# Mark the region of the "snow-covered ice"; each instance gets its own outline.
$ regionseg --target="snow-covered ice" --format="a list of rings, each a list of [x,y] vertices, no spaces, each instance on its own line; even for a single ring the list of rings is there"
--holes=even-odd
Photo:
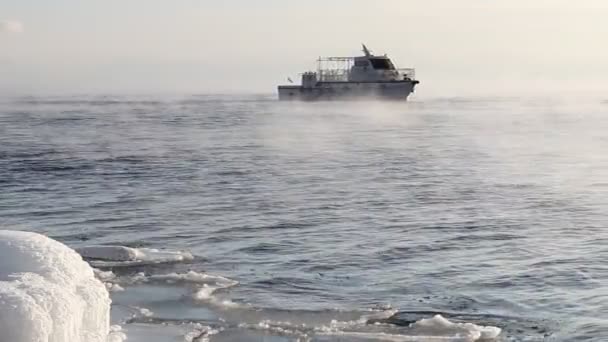
[[[96,278],[92,268],[72,249],[56,241],[36,233],[18,231],[0,230],[0,332],[0,342],[107,342],[110,330],[110,297],[103,283]]]

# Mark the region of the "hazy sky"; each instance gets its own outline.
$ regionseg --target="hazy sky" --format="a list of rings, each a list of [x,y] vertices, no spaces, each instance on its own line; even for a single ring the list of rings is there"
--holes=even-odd
[[[0,5],[0,91],[6,93],[169,92],[193,93],[242,91],[272,93],[278,83],[284,83],[287,76],[297,77],[298,73],[314,67],[314,60],[320,55],[351,55],[360,53],[360,43],[364,42],[377,53],[388,53],[400,67],[416,67],[420,85],[417,94],[442,95],[538,91],[579,92],[600,92],[608,90],[608,1],[604,0],[417,0],[305,0],[51,0],[1,0]]]

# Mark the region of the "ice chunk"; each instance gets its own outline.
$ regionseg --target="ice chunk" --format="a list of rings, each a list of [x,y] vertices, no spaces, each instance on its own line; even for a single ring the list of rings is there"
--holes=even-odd
[[[147,317],[151,317],[155,314],[152,311],[146,308],[139,308],[139,311],[142,316]]]
[[[110,333],[109,333],[107,341],[110,342],[122,342],[126,340],[127,340],[127,338],[126,334],[122,331],[122,327],[119,325],[114,325],[110,326]]]
[[[396,341],[403,342],[407,341],[424,342],[469,342],[494,341],[501,332],[501,328],[489,326],[481,326],[470,323],[455,323],[448,320],[438,314],[432,318],[422,319],[410,325],[410,329],[401,331],[398,334],[393,331],[375,331],[366,326],[361,323],[362,320],[342,322],[333,319],[329,325],[314,328],[317,335],[326,335],[346,337],[354,341],[366,341],[370,340],[377,341]],[[266,321],[273,327],[284,323]],[[377,316],[388,315],[393,311],[389,310],[384,313],[379,312]]]
[[[81,248],[77,249],[78,253],[86,258],[96,259],[112,261],[128,261],[141,260],[144,255],[138,249],[121,246],[88,246]]]
[[[120,285],[115,283],[108,282],[104,283],[104,284],[109,292],[121,292],[126,290]]]
[[[0,230],[0,342],[107,342],[109,330],[110,300],[108,292],[102,282],[95,278],[93,270],[76,252],[64,245],[42,235],[27,232]]]
[[[446,319],[440,315],[435,315],[433,318],[425,319],[416,322],[412,326],[416,331],[431,335],[441,335],[461,337],[468,341],[472,341],[494,339],[501,333],[501,328],[490,326],[481,326],[470,323],[454,323]]]
[[[216,287],[212,287],[207,285],[204,285],[204,286],[194,293],[193,296],[194,299],[202,301],[209,300],[212,298],[212,294],[218,289]]]
[[[104,271],[97,269],[94,268],[93,270],[97,278],[103,282],[111,281],[115,279],[116,279],[116,275],[111,271]]]
[[[206,284],[213,283],[221,285],[223,287],[230,287],[239,283],[228,278],[216,275],[212,275],[204,273],[192,271],[188,271],[187,273],[174,273],[158,275],[153,275],[149,276],[149,279],[155,281],[164,281],[168,283],[193,283]]]
[[[94,266],[99,267],[114,267],[173,262],[180,262],[193,260],[193,256],[190,252],[161,250],[148,248],[134,248],[123,246],[85,246],[76,250]]]

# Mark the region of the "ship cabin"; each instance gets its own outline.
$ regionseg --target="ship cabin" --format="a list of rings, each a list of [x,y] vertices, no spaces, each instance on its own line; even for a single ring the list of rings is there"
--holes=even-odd
[[[376,56],[371,53],[365,45],[363,45],[364,56],[352,57],[327,57],[318,59],[318,68],[316,76],[318,82],[327,83],[344,82],[367,83],[410,81],[415,80],[414,69],[398,69],[393,63],[390,58],[385,55],[380,56]],[[312,77],[309,73],[308,78]],[[305,78],[303,74],[303,83]],[[307,83],[310,83],[310,78]]]

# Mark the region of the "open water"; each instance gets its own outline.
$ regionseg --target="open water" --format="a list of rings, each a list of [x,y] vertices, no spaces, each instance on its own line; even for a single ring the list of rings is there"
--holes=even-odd
[[[496,341],[608,341],[608,104],[600,99],[534,98],[454,98],[414,99],[407,103],[356,102],[280,103],[271,95],[196,95],[167,97],[137,96],[82,96],[5,98],[0,101],[0,216],[4,228],[40,231],[75,248],[93,245],[113,245],[190,252],[193,257],[173,258],[177,253],[136,262],[90,260],[113,293],[113,321],[121,326],[131,341],[458,341],[476,338],[449,329],[421,330],[413,323],[439,314],[451,321],[502,328]]]

